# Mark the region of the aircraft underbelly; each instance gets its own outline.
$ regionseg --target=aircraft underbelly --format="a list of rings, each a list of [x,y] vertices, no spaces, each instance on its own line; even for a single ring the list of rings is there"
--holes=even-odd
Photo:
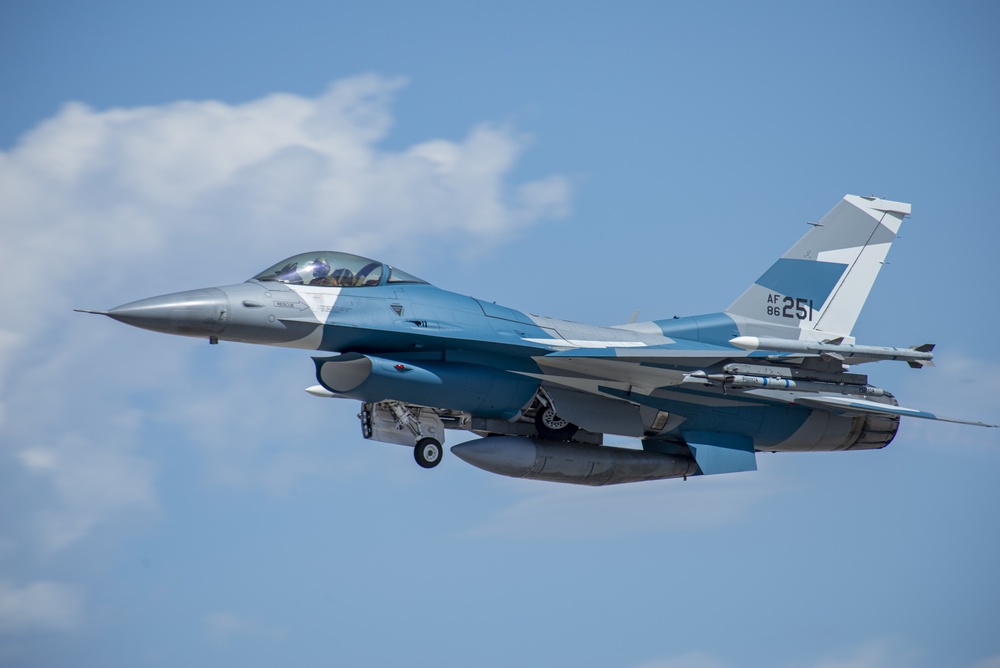
[[[587,393],[547,386],[546,391],[554,402],[557,412],[561,417],[586,430],[597,433],[611,433],[620,435],[641,437],[645,431],[639,406],[628,402]]]

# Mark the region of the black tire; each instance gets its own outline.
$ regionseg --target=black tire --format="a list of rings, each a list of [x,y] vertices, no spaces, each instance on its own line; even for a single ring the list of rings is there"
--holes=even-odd
[[[544,407],[536,413],[535,420],[536,428],[540,437],[547,440],[568,441],[578,430],[577,426],[559,417],[552,407]]]
[[[418,465],[424,468],[428,469],[436,467],[440,462],[443,457],[443,448],[441,443],[433,438],[422,438],[414,445],[414,458]]]

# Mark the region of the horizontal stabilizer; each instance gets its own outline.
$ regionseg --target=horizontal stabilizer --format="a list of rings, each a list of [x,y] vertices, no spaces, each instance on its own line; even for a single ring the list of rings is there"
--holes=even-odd
[[[798,404],[815,408],[819,408],[842,414],[858,414],[895,415],[920,418],[986,427],[998,427],[995,425],[979,422],[946,417],[924,411],[879,403],[867,400],[847,397],[819,396],[797,396],[794,401]]]

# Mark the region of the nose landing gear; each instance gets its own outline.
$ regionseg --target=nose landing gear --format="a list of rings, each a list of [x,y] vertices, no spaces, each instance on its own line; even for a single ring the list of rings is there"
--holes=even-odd
[[[358,416],[361,422],[362,434],[365,439],[399,444],[413,447],[414,458],[419,466],[428,469],[436,467],[441,461],[443,457],[444,426],[441,419],[433,410],[409,405],[394,401],[386,401],[378,403],[363,403],[361,411]]]
[[[430,469],[438,465],[441,461],[443,452],[442,445],[439,441],[433,438],[428,437],[418,440],[414,447],[414,458],[418,465],[424,468]]]

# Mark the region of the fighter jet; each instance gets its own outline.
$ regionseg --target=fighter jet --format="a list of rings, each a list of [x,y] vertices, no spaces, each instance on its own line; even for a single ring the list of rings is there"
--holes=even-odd
[[[879,449],[893,441],[902,416],[994,427],[900,406],[891,392],[872,385],[855,366],[880,361],[901,361],[916,369],[933,365],[933,345],[890,347],[857,344],[851,333],[910,204],[848,194],[723,312],[602,327],[530,314],[439,288],[386,262],[343,252],[315,251],[284,259],[243,283],[175,293],[128,303],[99,313],[130,325],[167,334],[313,350],[317,384],[305,390],[318,397],[357,400],[362,437],[411,447],[418,465],[431,469],[441,462],[446,430],[465,430],[479,437],[452,447],[455,456],[486,471],[508,476],[593,486],[754,470],[757,452],[803,452]],[[605,434],[638,438],[642,449],[603,445]]]

